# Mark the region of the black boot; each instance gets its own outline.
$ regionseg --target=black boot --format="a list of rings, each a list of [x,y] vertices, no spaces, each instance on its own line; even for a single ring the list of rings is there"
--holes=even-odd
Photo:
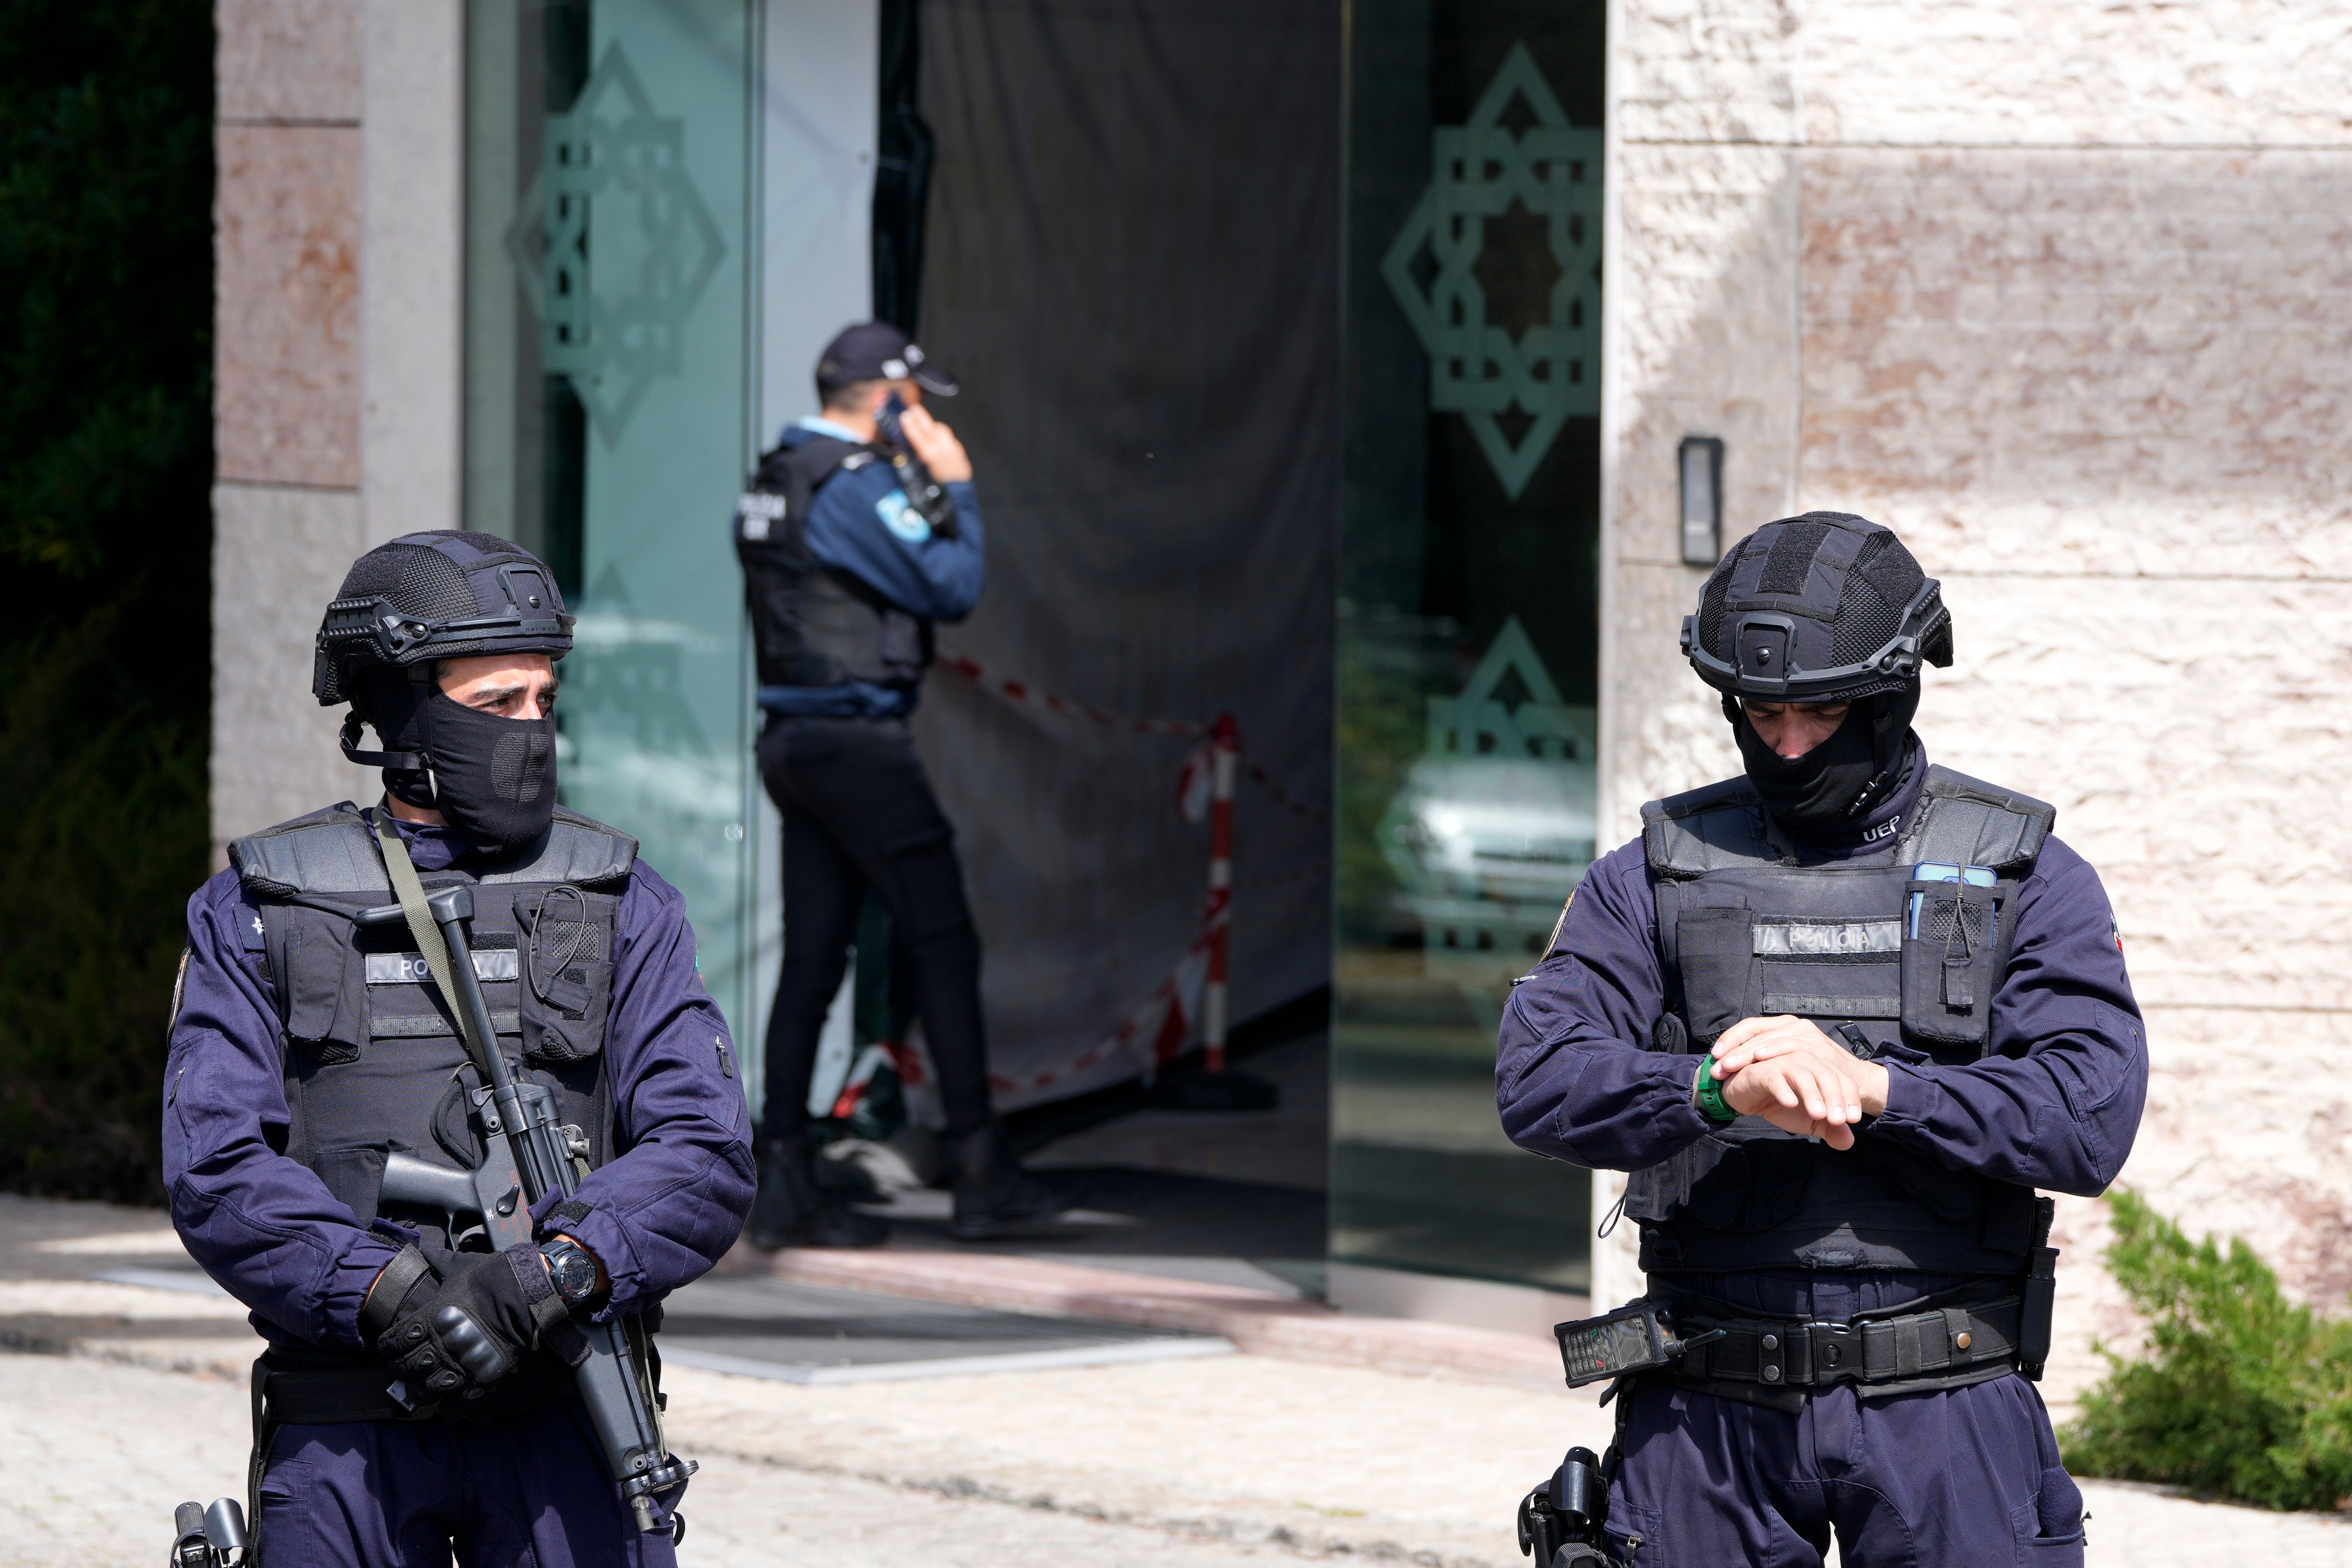
[[[1053,1219],[1076,1205],[1078,1194],[1054,1182],[1027,1173],[1015,1163],[1000,1125],[992,1121],[978,1129],[949,1140],[951,1159],[953,1209],[951,1235],[959,1240],[983,1240],[1025,1226]]]
[[[757,1148],[759,1185],[747,1230],[753,1246],[769,1250],[788,1247],[854,1247],[879,1246],[887,1237],[889,1226],[882,1219],[853,1209],[818,1188],[814,1167],[814,1147],[806,1136],[763,1140]]]

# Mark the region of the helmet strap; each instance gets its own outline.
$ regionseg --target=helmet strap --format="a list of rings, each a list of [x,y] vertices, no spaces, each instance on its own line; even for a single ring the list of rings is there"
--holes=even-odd
[[[358,743],[367,721],[354,706],[347,714],[339,735],[341,752],[347,760],[359,766],[399,769],[408,771],[429,770],[429,760],[425,754],[416,752],[360,750]]]

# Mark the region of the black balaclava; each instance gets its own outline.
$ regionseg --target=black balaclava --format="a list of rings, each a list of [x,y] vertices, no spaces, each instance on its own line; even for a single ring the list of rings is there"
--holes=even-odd
[[[1756,785],[1772,816],[1793,834],[1815,837],[1863,817],[1895,793],[1905,781],[1911,754],[1910,724],[1918,706],[1920,691],[1917,685],[1854,700],[1841,728],[1811,750],[1795,759],[1782,758],[1768,746],[1738,704],[1727,697],[1722,705],[1731,723],[1748,778]]]
[[[411,680],[409,669],[378,668],[362,675],[366,713],[389,752],[418,752],[430,761],[429,770],[383,769],[386,793],[412,807],[439,810],[475,849],[496,859],[514,855],[539,842],[551,824],[557,794],[554,719],[515,720],[478,711],[449,699],[429,679]]]

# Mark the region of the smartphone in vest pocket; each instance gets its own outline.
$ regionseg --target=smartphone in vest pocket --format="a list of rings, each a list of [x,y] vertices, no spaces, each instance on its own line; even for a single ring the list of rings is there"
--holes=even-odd
[[[1998,884],[1997,873],[1990,868],[1937,863],[1922,863],[1915,868],[1912,880],[1927,882],[1963,882],[1969,885],[1990,888]],[[1907,896],[1906,935],[1916,938],[1919,934],[1918,924],[1920,913],[1926,901],[1924,893],[1915,891]]]

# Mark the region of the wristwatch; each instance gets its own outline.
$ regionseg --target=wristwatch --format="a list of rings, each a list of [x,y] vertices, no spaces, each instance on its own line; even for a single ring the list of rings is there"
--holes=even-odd
[[[595,1293],[599,1269],[595,1258],[569,1237],[558,1236],[539,1247],[548,1265],[551,1279],[558,1294],[571,1306],[583,1302]]]

